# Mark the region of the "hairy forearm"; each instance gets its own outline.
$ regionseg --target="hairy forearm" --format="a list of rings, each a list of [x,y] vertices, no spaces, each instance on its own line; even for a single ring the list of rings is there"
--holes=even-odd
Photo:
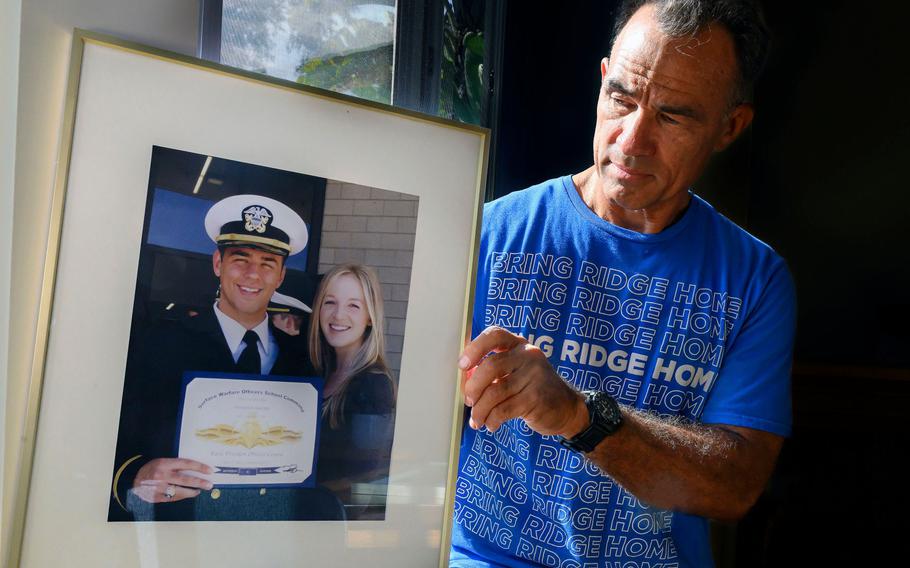
[[[624,424],[616,434],[603,440],[587,457],[640,500],[655,507],[676,510],[716,519],[733,520],[745,514],[760,494],[771,472],[782,440],[775,435],[742,428],[693,425],[675,422],[626,408],[623,412]]]

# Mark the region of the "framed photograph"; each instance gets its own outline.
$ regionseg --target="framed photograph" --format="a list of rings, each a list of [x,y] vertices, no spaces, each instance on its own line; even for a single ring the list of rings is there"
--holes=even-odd
[[[292,559],[318,566],[446,565],[461,415],[456,358],[467,336],[489,137],[486,131],[76,30],[43,291],[12,559],[23,566],[65,565],[77,558],[85,566],[161,566],[283,565]]]

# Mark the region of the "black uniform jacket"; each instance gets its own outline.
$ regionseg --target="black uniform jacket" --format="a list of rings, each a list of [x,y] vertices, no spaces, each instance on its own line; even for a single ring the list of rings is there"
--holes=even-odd
[[[158,325],[131,339],[126,371],[108,520],[275,520],[336,519],[342,515],[336,498],[324,490],[265,487],[229,488],[202,492],[198,497],[169,503],[148,504],[129,492],[138,469],[153,458],[175,457],[177,423],[184,371],[238,372],[213,308],[208,308],[197,316]],[[305,336],[291,336],[271,326],[271,332],[278,346],[278,354],[270,375],[314,376],[306,353]],[[135,456],[142,456],[125,465]]]

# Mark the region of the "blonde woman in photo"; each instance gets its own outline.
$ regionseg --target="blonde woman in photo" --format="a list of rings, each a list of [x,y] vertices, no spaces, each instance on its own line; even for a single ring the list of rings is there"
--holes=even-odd
[[[332,490],[346,506],[349,519],[383,517],[394,420],[396,386],[385,360],[384,315],[382,294],[377,276],[371,268],[356,264],[338,265],[323,276],[315,297],[309,331],[309,352],[313,367],[325,377],[317,475],[317,482]],[[355,485],[369,489],[360,495],[355,495],[351,488]]]

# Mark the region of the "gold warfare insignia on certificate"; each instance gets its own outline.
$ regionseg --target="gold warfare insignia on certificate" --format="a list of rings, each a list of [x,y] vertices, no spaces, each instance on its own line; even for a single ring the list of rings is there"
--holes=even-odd
[[[273,446],[300,440],[302,432],[294,431],[282,426],[272,426],[265,429],[253,415],[239,429],[227,424],[219,424],[214,427],[196,430],[196,436],[212,442],[230,446],[239,445],[248,448],[253,448],[259,446]]]

